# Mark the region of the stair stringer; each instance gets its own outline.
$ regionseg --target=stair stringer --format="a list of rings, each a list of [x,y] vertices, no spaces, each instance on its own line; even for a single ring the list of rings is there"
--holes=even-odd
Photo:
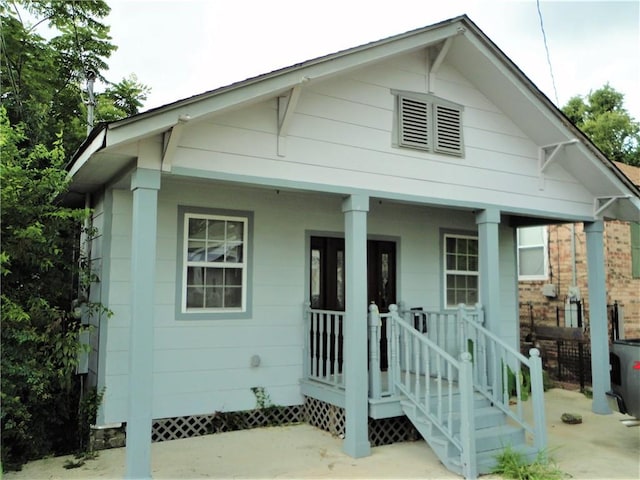
[[[533,462],[537,456],[537,452],[535,448],[527,444],[524,428],[507,423],[507,416],[498,408],[490,404],[489,400],[477,393],[474,400],[475,433],[476,463],[476,471],[480,474],[491,473],[497,464],[496,456],[508,447],[522,453],[528,461]],[[401,401],[403,411],[445,467],[456,474],[464,476],[462,444],[460,437],[460,421],[459,402],[454,402],[453,421],[453,438],[449,438],[434,422],[430,421],[420,407],[411,398]]]

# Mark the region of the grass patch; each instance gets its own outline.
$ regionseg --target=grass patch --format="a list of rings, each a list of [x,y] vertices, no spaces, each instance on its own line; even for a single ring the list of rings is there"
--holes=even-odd
[[[492,471],[492,473],[498,474],[508,479],[523,480],[558,480],[568,478],[568,475],[561,471],[545,451],[539,452],[534,462],[529,463],[524,454],[508,446],[500,454],[496,455],[497,464]]]

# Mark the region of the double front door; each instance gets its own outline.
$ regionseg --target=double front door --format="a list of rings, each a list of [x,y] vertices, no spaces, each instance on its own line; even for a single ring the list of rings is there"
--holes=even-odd
[[[345,311],[345,291],[348,287],[345,283],[345,258],[344,239],[331,237],[312,237],[310,252],[310,288],[311,308],[320,310]],[[391,241],[369,240],[367,244],[367,280],[368,303],[375,303],[382,314],[388,312],[389,305],[396,303],[396,243]],[[316,360],[323,365],[330,365],[331,374],[342,372],[342,365],[344,344],[342,318],[335,315],[323,316],[322,334],[316,332],[311,334],[311,344],[324,354]],[[380,344],[380,368],[385,371],[388,363],[387,356],[387,340],[384,327]],[[325,374],[329,373],[326,367],[318,367]],[[334,365],[339,365],[336,373]]]
[[[313,236],[311,240],[310,257],[310,290],[311,308],[318,309],[340,311],[345,311],[345,251],[343,238]],[[394,241],[370,240],[367,243],[367,282],[368,302],[377,304],[381,312],[387,312],[389,305],[396,303],[396,245]]]

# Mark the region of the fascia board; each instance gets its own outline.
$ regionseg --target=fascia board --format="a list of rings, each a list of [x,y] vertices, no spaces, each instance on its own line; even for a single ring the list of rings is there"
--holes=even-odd
[[[142,114],[110,124],[107,139],[107,147],[133,141],[165,131],[177,123],[179,117],[186,115],[193,121],[203,117],[282,94],[303,81],[312,81],[330,77],[399,54],[426,47],[461,33],[462,21],[458,20],[451,24],[412,32],[317,59],[292,67],[267,74],[182,101]]]
[[[532,105],[559,130],[566,132],[566,139],[579,138],[579,147],[587,159],[603,171],[607,170],[606,174],[612,174],[615,178],[614,183],[619,186],[620,192],[626,194],[631,190],[631,194],[637,197],[640,190],[634,186],[626,176],[607,158],[598,150],[582,131],[570,122],[559,110],[531,81],[515,64],[476,27],[472,25],[471,29],[475,35],[464,35],[505,77],[510,79],[513,84]]]
[[[80,155],[78,156],[70,167],[67,175],[68,179],[74,177],[81,168],[88,162],[92,155],[104,147],[105,143],[105,138],[107,134],[107,131],[104,127],[84,149]]]

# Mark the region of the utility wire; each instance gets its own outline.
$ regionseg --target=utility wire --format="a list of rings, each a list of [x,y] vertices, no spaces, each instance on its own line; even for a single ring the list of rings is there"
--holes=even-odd
[[[559,108],[559,103],[557,90],[555,82],[555,79],[551,62],[549,50],[547,42],[546,33],[544,27],[543,19],[540,7],[540,0],[536,0],[536,5],[540,23],[541,32],[542,32],[547,61],[549,69],[553,87],[555,98],[556,104]]]

